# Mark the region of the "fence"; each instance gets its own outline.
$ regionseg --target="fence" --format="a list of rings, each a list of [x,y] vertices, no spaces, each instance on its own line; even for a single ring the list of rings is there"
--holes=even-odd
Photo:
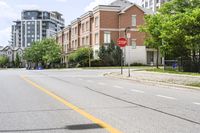
[[[184,72],[195,72],[200,73],[200,60],[199,56],[196,56],[192,58],[188,58],[182,57],[184,58],[179,58],[176,60],[165,60],[164,69],[167,70],[183,71]]]

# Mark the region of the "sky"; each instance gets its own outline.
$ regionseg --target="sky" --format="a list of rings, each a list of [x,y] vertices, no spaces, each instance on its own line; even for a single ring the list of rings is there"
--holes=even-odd
[[[65,26],[69,25],[71,21],[77,18],[86,12],[93,9],[96,6],[100,4],[108,4],[116,0],[0,0],[0,46],[6,46],[11,39],[11,25],[15,23],[12,22],[20,19],[21,15],[21,11],[25,9],[36,9],[50,11],[57,11],[63,14],[63,18],[65,19]],[[128,0],[134,3],[140,4],[140,0]]]

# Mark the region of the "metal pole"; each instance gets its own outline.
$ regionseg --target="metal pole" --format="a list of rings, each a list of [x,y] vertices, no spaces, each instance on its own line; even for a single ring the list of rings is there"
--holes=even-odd
[[[123,49],[121,47],[122,52],[121,57],[121,75],[123,75]]]
[[[129,46],[128,44],[129,48],[128,46],[128,52],[129,56],[127,57],[129,57],[128,68],[128,77],[130,77],[131,76],[130,71],[130,38],[128,39],[129,41],[128,40]]]

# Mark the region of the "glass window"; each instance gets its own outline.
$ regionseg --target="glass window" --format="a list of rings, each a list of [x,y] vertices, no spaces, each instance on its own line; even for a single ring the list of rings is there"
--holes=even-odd
[[[136,49],[136,40],[134,39],[132,39],[131,45],[133,49]]]
[[[86,31],[89,31],[89,22],[87,20],[86,25]]]
[[[111,36],[110,32],[104,32],[104,43],[111,43]]]
[[[89,42],[89,37],[87,35],[86,39],[86,43],[88,46]]]
[[[136,15],[132,15],[132,26],[136,26]]]
[[[84,26],[86,25],[82,24],[82,32],[84,32],[85,28],[84,30],[85,27]]]
[[[85,45],[85,38],[83,36],[82,41],[82,45]]]
[[[77,27],[75,27],[75,34],[79,33],[77,31]]]
[[[99,18],[97,16],[95,19],[95,26],[98,27],[99,25]]]
[[[148,7],[148,2],[145,2],[145,8]]]
[[[98,44],[99,37],[97,32],[95,35],[95,44]]]

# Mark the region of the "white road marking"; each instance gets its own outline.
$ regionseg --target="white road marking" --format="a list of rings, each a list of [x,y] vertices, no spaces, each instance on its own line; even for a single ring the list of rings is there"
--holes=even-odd
[[[194,102],[193,103],[193,104],[198,105],[200,105],[200,103]]]
[[[83,81],[82,80],[84,79],[79,78],[79,80]]]
[[[101,86],[107,85],[105,83],[101,82],[99,82],[98,85],[103,85]]]
[[[133,89],[130,91],[140,93],[144,93],[146,92],[139,90]]]
[[[161,95],[157,95],[155,96],[159,97],[172,100],[176,100],[176,98],[167,96]]]
[[[115,85],[116,86],[112,86],[119,89],[123,89],[123,87]]]
[[[91,80],[87,80],[87,82],[92,83],[94,82]]]

